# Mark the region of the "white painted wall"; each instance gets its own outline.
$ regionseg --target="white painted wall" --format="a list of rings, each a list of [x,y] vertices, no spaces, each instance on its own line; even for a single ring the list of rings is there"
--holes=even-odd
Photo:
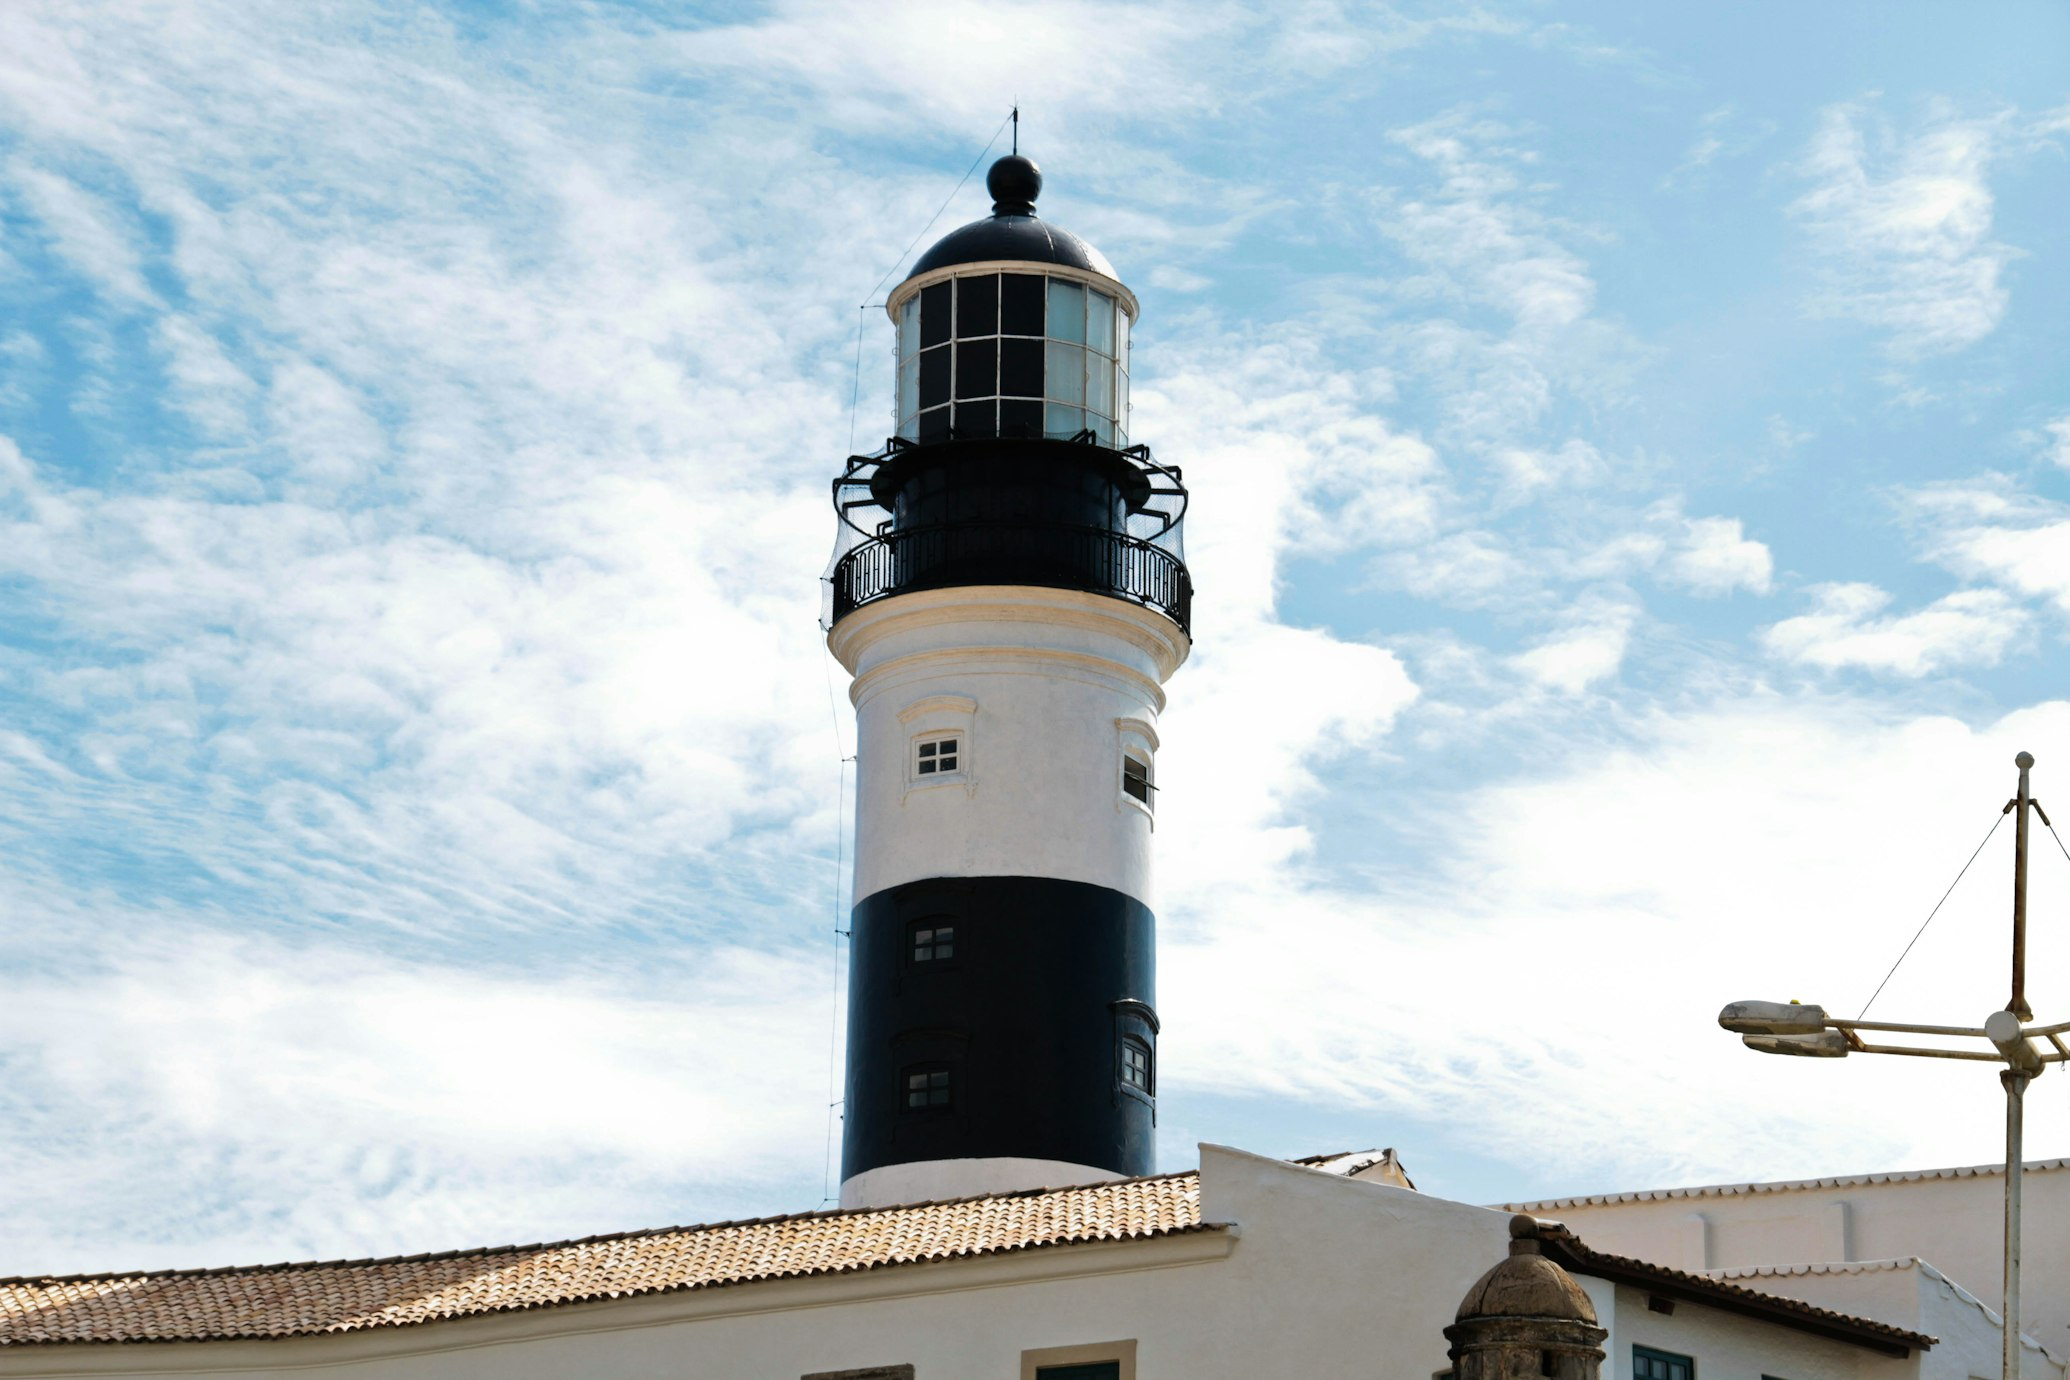
[[[1922,1258],[1974,1296],[1995,1307],[2002,1296],[2003,1172],[1988,1167],[1959,1177],[1736,1186],[1712,1190],[1681,1190],[1628,1201],[1559,1200],[1528,1209],[1564,1221],[1590,1246],[1686,1269],[1722,1269],[1823,1262]],[[2023,1177],[2023,1330],[2060,1356],[2070,1354],[2070,1169],[2030,1166]],[[1688,1220],[1699,1213],[1707,1223],[1708,1252],[1696,1259]]]
[[[893,1206],[1025,1190],[1031,1187],[1055,1188],[1113,1181],[1127,1176],[1097,1167],[1067,1162],[1004,1156],[920,1161],[886,1165],[851,1176],[841,1183],[840,1206],[844,1209]]]
[[[1653,1312],[1644,1289],[1592,1280],[1586,1283],[1601,1320],[1604,1316],[1603,1295],[1613,1295],[1603,1380],[1630,1380],[1633,1347],[1643,1346],[1693,1358],[1696,1380],[1900,1380],[1921,1375],[1921,1357],[1890,1358],[1844,1343],[1782,1330],[1732,1314],[1678,1300],[1672,1314]]]
[[[1725,1272],[1732,1282],[1862,1316],[1891,1321],[1941,1339],[1924,1360],[1920,1380],[1992,1380],[2001,1372],[2001,1319],[1995,1311],[1926,1262],[1906,1259]],[[2024,1346],[2020,1380],[2064,1380],[2064,1367],[2036,1344]]]
[[[1106,886],[1152,904],[1151,816],[1120,790],[1123,744],[1154,746],[1163,682],[1184,659],[1191,644],[1171,620],[1123,601],[1074,591],[981,586],[911,593],[870,604],[842,619],[829,636],[829,647],[856,678],[850,692],[857,711],[857,823],[855,896],[859,900],[893,885],[933,877],[1034,875]],[[910,768],[915,734],[966,733],[964,769],[955,777],[918,778]]]
[[[785,1380],[812,1372],[911,1362],[921,1380],[1020,1380],[1023,1350],[1133,1339],[1138,1380],[1426,1380],[1449,1367],[1442,1332],[1471,1283],[1508,1253],[1507,1214],[1209,1145],[1201,1148],[1204,1216],[1239,1225],[1237,1234],[1205,1232],[643,1298],[399,1329],[293,1341],[98,1347],[0,1348],[0,1376],[114,1375],[283,1377],[313,1369],[341,1380]],[[1614,1333],[1606,1380],[1624,1380],[1634,1339],[1697,1357],[1699,1380],[1912,1380],[1918,1358],[1896,1361],[1754,1320],[1682,1303],[1671,1318],[1646,1312],[1644,1296],[1585,1280]]]

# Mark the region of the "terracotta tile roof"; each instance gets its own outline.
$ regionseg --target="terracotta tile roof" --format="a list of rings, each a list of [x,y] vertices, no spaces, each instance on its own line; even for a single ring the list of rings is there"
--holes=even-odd
[[[1535,1213],[1577,1207],[1611,1205],[1637,1202],[1769,1194],[1834,1188],[1909,1183],[1933,1180],[2003,1177],[2004,1165],[1993,1164],[1827,1177],[1788,1181],[1755,1182],[1584,1195],[1499,1205],[1505,1211]],[[2070,1158],[2025,1161],[2023,1172],[2030,1174],[2070,1168]]]
[[[1633,1285],[1666,1298],[1677,1298],[1766,1320],[1898,1356],[1933,1347],[1938,1338],[1779,1295],[1762,1292],[1709,1275],[1692,1273],[1591,1249],[1560,1223],[1540,1222],[1539,1237],[1546,1255],[1567,1270]]]
[[[1217,1228],[1200,1220],[1199,1176],[1197,1171],[1110,1183],[869,1210],[827,1212],[604,1236],[566,1242],[380,1259],[62,1277],[0,1279],[0,1345],[276,1338],[408,1325],[450,1318],[783,1278],[834,1274],[1071,1243],[1142,1238]]]

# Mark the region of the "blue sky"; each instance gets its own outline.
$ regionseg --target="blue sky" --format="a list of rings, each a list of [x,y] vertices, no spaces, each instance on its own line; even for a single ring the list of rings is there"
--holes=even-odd
[[[1160,817],[1165,1160],[1206,1139],[1288,1154],[1389,1144],[1427,1189],[1471,1200],[1992,1159],[1998,1090],[1974,1070],[1754,1060],[1711,1024],[1724,1000],[1794,995],[1856,1010],[1992,821],[2020,747],[2070,772],[2070,397],[2066,397],[2070,13],[2057,6],[1176,6],[268,7],[195,2],[0,9],[0,1155],[0,1270],[74,1270],[424,1250],[805,1209],[825,1192],[847,718],[816,624],[832,472],[887,429],[889,326],[863,303],[1019,99],[1047,216],[1098,244],[1140,296],[1133,433],[1189,476],[1197,649],[1170,688]],[[1967,1022],[2000,1004],[2008,839],[2002,830],[1881,999],[1879,1014]],[[2048,841],[2035,873],[2036,1005],[2064,1011],[2070,864]],[[2035,1154],[2070,1150],[2070,1103],[2041,1084],[2029,1108]],[[976,182],[957,191],[933,234],[985,213]]]

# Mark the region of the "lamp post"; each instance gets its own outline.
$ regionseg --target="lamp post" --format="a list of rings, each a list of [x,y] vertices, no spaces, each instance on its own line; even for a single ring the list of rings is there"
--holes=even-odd
[[[1719,1025],[1742,1036],[1743,1043],[1760,1053],[1834,1059],[1857,1053],[1981,1061],[2003,1065],[1998,1076],[2006,1094],[2006,1134],[2002,1380],[2020,1380],[2020,1222],[2023,1157],[2023,1102],[2026,1086],[2049,1064],[2070,1061],[2069,1021],[2037,1026],[2022,1025],[2033,1017],[2025,995],[2025,941],[2029,812],[2039,813],[2045,825],[2049,819],[2029,790],[2033,756],[2023,751],[2014,758],[2019,771],[2017,793],[2003,813],[2017,812],[2014,872],[2011,994],[2005,1009],[1991,1013],[1980,1028],[1840,1019],[1816,1005],[1753,1001],[1729,1003],[1720,1013]],[[1990,1049],[1869,1043],[1862,1032],[1980,1040]],[[2036,1040],[2047,1042],[2048,1051],[2035,1048]]]

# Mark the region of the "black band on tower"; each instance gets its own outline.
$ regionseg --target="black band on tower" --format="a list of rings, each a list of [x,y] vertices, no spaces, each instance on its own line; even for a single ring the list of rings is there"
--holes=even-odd
[[[935,878],[896,886],[864,899],[853,909],[851,990],[843,1158],[844,1179],[884,1166],[920,1161],[1004,1157],[1057,1161],[1132,1176],[1152,1173],[1155,1112],[1154,915],[1141,901],[1107,888],[1046,877]]]

